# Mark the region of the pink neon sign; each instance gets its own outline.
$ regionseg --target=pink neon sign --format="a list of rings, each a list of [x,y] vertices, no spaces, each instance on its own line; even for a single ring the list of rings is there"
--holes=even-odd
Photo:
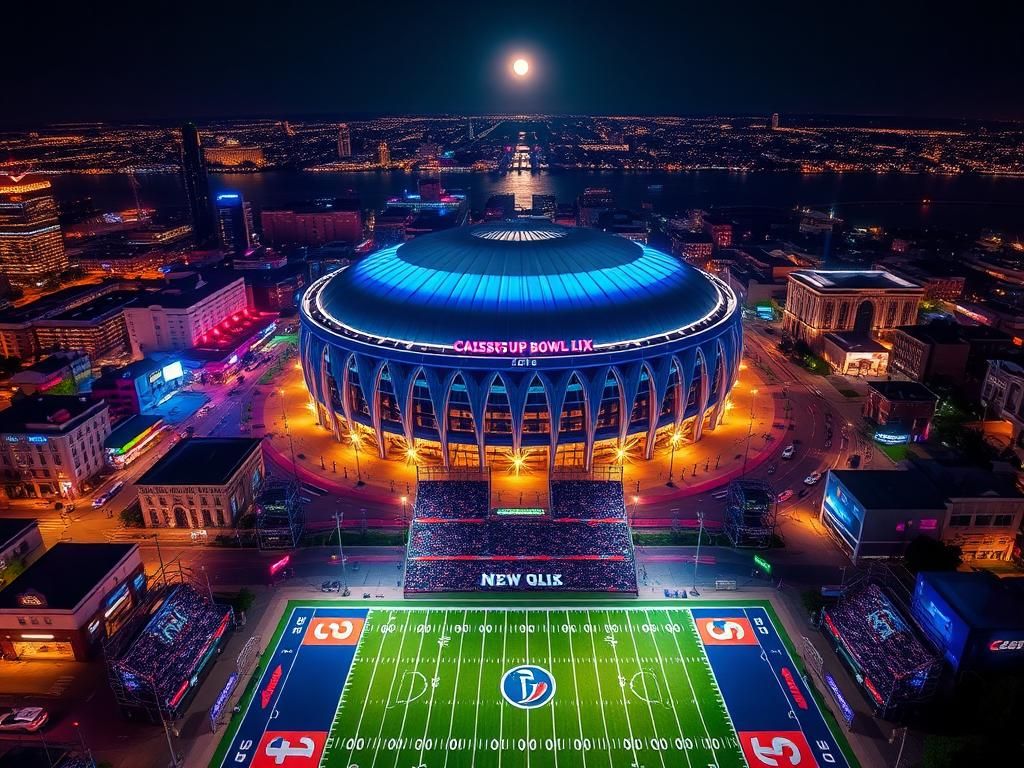
[[[522,340],[455,340],[454,347],[456,353],[465,354],[504,356],[547,355],[585,353],[595,352],[593,339],[557,339],[553,340],[530,341]]]

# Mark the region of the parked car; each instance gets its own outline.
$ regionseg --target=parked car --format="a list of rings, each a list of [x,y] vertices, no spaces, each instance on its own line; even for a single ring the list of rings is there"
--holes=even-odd
[[[48,714],[45,709],[38,707],[23,707],[21,708],[6,708],[0,709],[0,731],[16,731],[28,733],[35,733],[48,722]]]
[[[782,458],[786,460],[793,458],[795,451],[795,444],[790,444],[783,450],[782,454]]]
[[[858,454],[854,454],[848,457],[847,463],[849,467],[855,469],[859,467],[861,462],[861,456]]]
[[[788,500],[793,497],[794,493],[793,489],[786,489],[778,495],[777,500],[778,503],[782,503]]]
[[[332,580],[330,581],[324,581],[321,586],[321,592],[340,592],[342,588],[341,582],[336,580]]]
[[[811,473],[811,474],[804,478],[803,482],[805,485],[812,486],[816,484],[820,480],[821,476],[821,472],[816,471]]]

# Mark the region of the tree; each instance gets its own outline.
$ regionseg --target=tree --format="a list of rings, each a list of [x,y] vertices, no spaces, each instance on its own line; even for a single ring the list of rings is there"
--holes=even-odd
[[[249,611],[255,600],[255,594],[247,588],[243,587],[237,594],[234,601],[234,607],[239,611],[244,613]]]
[[[914,573],[921,571],[954,571],[959,567],[962,561],[962,554],[961,547],[956,545],[949,545],[928,536],[922,534],[909,543],[904,556],[905,566]]]
[[[140,504],[136,502],[130,505],[121,511],[119,516],[124,527],[131,528],[140,528],[144,527],[144,523],[143,516]]]

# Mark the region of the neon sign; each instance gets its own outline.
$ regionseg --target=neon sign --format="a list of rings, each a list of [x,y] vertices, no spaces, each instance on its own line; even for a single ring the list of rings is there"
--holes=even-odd
[[[910,441],[910,435],[906,433],[898,433],[876,432],[873,437],[876,442],[887,445],[894,445],[906,443]]]
[[[536,341],[516,340],[461,340],[454,341],[454,349],[456,353],[503,356],[551,355],[595,352],[593,339],[561,339]]]
[[[848,726],[852,724],[854,717],[854,711],[840,690],[836,681],[830,673],[824,673],[824,681],[826,685],[840,709],[844,719]]]
[[[989,650],[994,652],[1005,651],[1017,651],[1024,650],[1024,640],[997,640],[992,641],[989,645]]]

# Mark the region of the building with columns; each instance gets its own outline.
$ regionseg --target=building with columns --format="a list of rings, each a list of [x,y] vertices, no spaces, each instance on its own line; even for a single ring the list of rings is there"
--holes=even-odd
[[[920,285],[882,270],[796,270],[789,274],[782,330],[789,336],[806,343],[817,353],[823,352],[825,334],[839,335],[846,333],[882,340],[889,339],[897,326],[912,324],[916,321],[919,303],[924,295],[924,289]]]

